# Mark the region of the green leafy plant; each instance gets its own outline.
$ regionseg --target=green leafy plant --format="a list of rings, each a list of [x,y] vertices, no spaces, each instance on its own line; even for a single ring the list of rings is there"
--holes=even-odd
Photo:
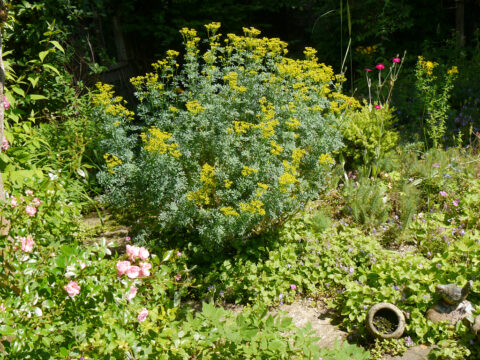
[[[220,23],[206,25],[208,36],[205,50],[201,55],[198,45],[200,39],[194,29],[181,29],[185,45],[184,66],[180,71],[176,51],[169,51],[166,58],[154,64],[155,72],[132,79],[140,103],[137,110],[138,122],[132,122],[130,113],[108,85],[99,85],[100,93],[95,96],[97,106],[93,115],[101,124],[104,137],[101,147],[105,154],[106,165],[97,178],[107,191],[106,198],[116,208],[144,214],[139,220],[142,227],[161,234],[164,238],[180,231],[198,237],[193,240],[202,244],[201,252],[233,245],[238,247],[248,238],[282,222],[300,209],[305,202],[316,197],[325,187],[324,179],[334,161],[330,153],[340,147],[340,135],[334,126],[342,111],[357,102],[335,90],[339,84],[330,68],[318,62],[313,48],[305,49],[306,60],[293,60],[285,57],[286,44],[278,39],[258,38],[260,31],[244,28],[245,36],[230,34],[223,41],[217,33]]]
[[[450,93],[454,85],[454,81],[458,73],[458,68],[454,66],[447,70],[445,75],[441,75],[433,74],[439,63],[430,61],[426,61],[423,57],[419,57],[416,68],[416,86],[423,98],[424,104],[424,116],[426,124],[424,128],[424,134],[429,137],[435,149],[441,144],[442,138],[446,130],[446,122],[448,114]]]
[[[344,342],[340,343],[336,341],[334,347],[331,349],[322,349],[320,353],[323,360],[350,360],[348,359],[357,360],[365,360],[370,359],[370,352],[354,344],[349,344],[348,342]]]

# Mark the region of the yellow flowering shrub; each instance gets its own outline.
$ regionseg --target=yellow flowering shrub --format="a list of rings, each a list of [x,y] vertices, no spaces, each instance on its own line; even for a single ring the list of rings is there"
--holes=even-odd
[[[115,98],[111,88],[106,86],[98,105],[104,128],[112,135],[104,143],[104,151],[123,161],[111,174],[107,169],[99,174],[99,182],[108,189],[107,197],[111,204],[137,214],[139,225],[144,232],[153,231],[158,239],[166,239],[175,234],[184,239],[188,235],[208,249],[212,250],[238,242],[271,227],[300,210],[305,202],[315,198],[324,188],[324,172],[328,171],[333,162],[330,154],[342,145],[337,123],[344,111],[359,106],[354,99],[342,94],[339,87],[342,79],[335,75],[331,67],[318,62],[315,48],[305,48],[305,59],[294,60],[287,57],[287,44],[281,40],[262,37],[259,30],[245,27],[243,35],[219,35],[220,23],[205,25],[205,46],[200,47],[200,31],[185,28],[181,30],[185,48],[183,55],[168,50],[165,58],[153,63],[154,72],[131,79],[138,102],[136,123],[121,121],[117,127],[112,125],[120,115],[115,115],[106,108]]]

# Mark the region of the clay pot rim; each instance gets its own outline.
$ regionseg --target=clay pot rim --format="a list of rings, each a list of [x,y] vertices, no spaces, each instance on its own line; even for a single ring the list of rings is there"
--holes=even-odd
[[[366,323],[367,330],[376,338],[385,339],[400,338],[403,334],[405,330],[405,317],[403,313],[399,308],[394,305],[390,303],[382,302],[374,305],[370,308],[367,314]],[[394,313],[398,320],[398,324],[396,329],[392,333],[386,334],[382,333],[378,331],[373,323],[373,319],[376,313],[381,310],[388,310]]]

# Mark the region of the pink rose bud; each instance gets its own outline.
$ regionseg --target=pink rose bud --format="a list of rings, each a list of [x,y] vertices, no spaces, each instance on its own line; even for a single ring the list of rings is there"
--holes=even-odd
[[[80,292],[80,286],[74,281],[70,281],[65,287],[66,292],[67,292],[70,297],[73,297],[79,294]]]
[[[146,248],[142,247],[141,247],[138,252],[138,257],[142,260],[147,260],[149,256],[150,255],[148,250]]]
[[[27,237],[20,238],[21,240],[21,249],[25,252],[32,252],[34,244],[35,244],[32,238],[27,236]]]
[[[131,278],[129,279],[134,279],[139,277],[141,268],[137,266],[131,266],[127,269],[126,273],[127,277]]]
[[[131,266],[131,265],[130,261],[119,261],[116,266],[117,266],[117,275],[120,276],[121,276],[127,272],[127,271]]]
[[[385,66],[382,64],[377,64],[376,67],[377,69],[381,71],[381,70],[385,69]]]
[[[37,207],[41,205],[41,201],[37,198],[35,198],[32,200],[32,204],[36,207]]]
[[[28,215],[34,217],[37,211],[37,210],[34,206],[27,205],[25,210]]]
[[[137,292],[137,288],[135,286],[131,286],[128,293],[127,292],[127,296],[126,296],[128,301],[130,301],[136,296]]]
[[[145,320],[148,315],[148,310],[145,308],[144,307],[138,315],[137,318],[139,322],[143,322]]]
[[[10,145],[7,139],[4,137],[2,141],[1,148],[4,151],[8,150],[10,146]]]
[[[146,277],[150,276],[150,271],[149,271],[152,267],[153,266],[149,263],[140,262],[140,277]]]
[[[392,61],[394,63],[400,63],[401,61],[401,59],[396,57],[397,58],[393,58]]]
[[[9,109],[10,105],[8,98],[5,96],[4,95],[3,100],[4,109],[7,110]]]

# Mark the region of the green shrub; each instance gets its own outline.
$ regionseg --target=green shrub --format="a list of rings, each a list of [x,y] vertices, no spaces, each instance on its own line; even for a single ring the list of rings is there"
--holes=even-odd
[[[96,96],[97,108],[94,114],[101,123],[105,138],[101,144],[107,164],[97,178],[107,190],[107,199],[113,206],[142,215],[142,226],[164,235],[181,232],[198,236],[206,249],[216,249],[234,240],[257,234],[285,219],[300,209],[306,201],[316,197],[325,187],[325,177],[333,161],[330,153],[341,146],[341,138],[335,125],[343,110],[356,101],[335,91],[342,77],[334,76],[331,68],[317,62],[314,49],[305,49],[306,60],[293,60],[285,57],[287,44],[278,39],[258,38],[259,30],[244,28],[245,36],[230,34],[222,41],[215,33],[220,24],[214,23],[206,26],[209,35],[205,51],[200,53],[197,31],[183,28],[186,52],[181,71],[175,51],[168,51],[165,59],[153,64],[155,72],[132,79],[139,103],[137,110],[138,122],[131,122],[132,114],[122,106],[122,99],[113,97],[112,87],[99,84],[101,92]]]
[[[373,109],[369,105],[365,104],[360,110],[351,111],[347,114],[345,122],[342,125],[341,130],[345,145],[341,154],[345,159],[349,167],[356,167],[363,164],[370,165],[382,158],[390,151],[396,147],[399,136],[396,130],[392,129],[396,119],[392,109],[388,107]]]

